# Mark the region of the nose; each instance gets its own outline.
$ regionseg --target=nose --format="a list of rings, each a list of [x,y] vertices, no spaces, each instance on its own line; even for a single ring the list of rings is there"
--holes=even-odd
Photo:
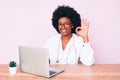
[[[64,23],[60,28],[63,29],[67,28],[66,27]]]

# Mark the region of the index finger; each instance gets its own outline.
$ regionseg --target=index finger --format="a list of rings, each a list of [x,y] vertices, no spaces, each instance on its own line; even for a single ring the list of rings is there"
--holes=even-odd
[[[88,29],[89,25],[89,21],[87,19],[83,18],[81,22],[82,22],[82,27],[87,27]]]
[[[81,27],[79,25],[75,30],[76,32],[81,30]]]

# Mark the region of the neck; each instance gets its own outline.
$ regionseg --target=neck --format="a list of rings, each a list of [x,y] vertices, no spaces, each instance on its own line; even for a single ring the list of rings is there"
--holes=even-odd
[[[62,42],[64,40],[69,40],[72,36],[72,34],[64,36],[62,34],[61,38]]]
[[[72,36],[72,34],[65,36],[61,36],[62,44],[63,51],[65,49],[68,42]]]

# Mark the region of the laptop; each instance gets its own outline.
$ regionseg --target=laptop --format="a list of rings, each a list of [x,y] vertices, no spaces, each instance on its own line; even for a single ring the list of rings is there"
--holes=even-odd
[[[21,72],[24,72],[32,74],[41,76],[50,78],[51,77],[55,75],[64,71],[65,70],[61,69],[53,68],[49,67],[49,52],[47,48],[34,47],[26,46],[19,46],[19,55],[20,69]]]

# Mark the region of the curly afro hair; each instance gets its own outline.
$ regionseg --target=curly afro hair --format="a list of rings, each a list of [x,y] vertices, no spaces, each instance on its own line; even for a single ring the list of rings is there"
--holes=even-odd
[[[58,27],[58,20],[63,17],[66,17],[70,19],[74,27],[74,29],[73,27],[71,32],[74,33],[75,33],[75,31],[76,27],[81,26],[81,21],[80,14],[78,14],[76,10],[73,10],[75,9],[68,6],[63,6],[65,5],[61,6],[57,6],[59,7],[53,12],[52,20],[52,24],[53,26],[57,31],[59,33],[60,33]]]

